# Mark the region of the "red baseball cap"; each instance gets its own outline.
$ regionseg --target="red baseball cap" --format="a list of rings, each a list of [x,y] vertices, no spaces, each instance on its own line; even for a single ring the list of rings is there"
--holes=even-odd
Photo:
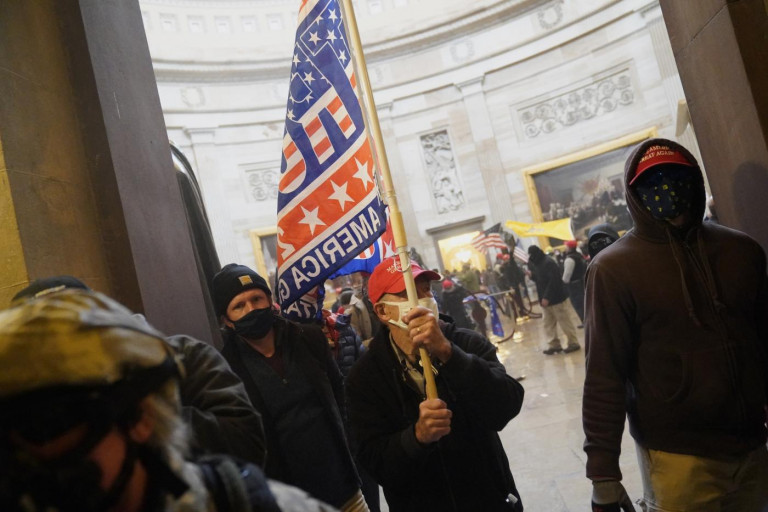
[[[630,180],[629,185],[631,185],[647,170],[652,167],[662,164],[676,164],[693,167],[693,164],[687,159],[683,153],[668,146],[664,145],[651,145],[645,152],[637,165],[634,177]]]
[[[387,293],[395,294],[403,292],[406,289],[405,282],[402,276],[403,270],[401,265],[399,256],[384,259],[373,271],[368,282],[368,295],[372,303],[377,303],[382,296]],[[425,275],[430,281],[441,280],[442,276],[436,272],[424,269],[412,260],[410,262],[414,279],[421,275]]]
[[[577,240],[569,240],[565,241],[565,246],[568,248],[573,249],[577,248],[578,244]]]

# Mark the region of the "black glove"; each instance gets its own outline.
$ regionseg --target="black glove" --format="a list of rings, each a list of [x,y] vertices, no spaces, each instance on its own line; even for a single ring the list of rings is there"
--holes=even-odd
[[[592,505],[591,512],[635,512],[635,508],[621,483],[616,480],[609,480],[605,481],[593,481]]]

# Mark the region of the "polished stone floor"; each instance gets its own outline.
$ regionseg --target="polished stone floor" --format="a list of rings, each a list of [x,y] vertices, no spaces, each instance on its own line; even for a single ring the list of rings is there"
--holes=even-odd
[[[521,413],[507,425],[500,435],[510,462],[510,466],[527,512],[581,512],[590,510],[591,483],[585,476],[586,457],[582,448],[584,437],[581,421],[582,389],[585,371],[583,350],[568,354],[545,355],[541,352],[547,346],[541,319],[532,318],[518,324],[514,338],[497,344],[499,358],[509,374],[517,378],[524,376],[521,382],[525,389],[525,401]],[[641,495],[641,486],[633,442],[625,428],[620,464],[624,477],[623,483],[632,500],[637,500]],[[507,336],[511,331],[512,323],[504,318],[504,326]],[[583,345],[583,329],[578,329],[579,341]],[[388,510],[382,495],[382,510]],[[575,326],[580,322],[573,312]],[[534,311],[542,311],[536,305]]]
[[[523,410],[500,434],[509,459],[512,471],[526,510],[530,512],[582,512],[590,509],[591,483],[585,476],[586,456],[582,448],[584,437],[581,420],[582,388],[585,374],[583,349],[569,354],[543,355],[542,350],[547,346],[541,319],[530,319],[517,325],[515,339],[498,344],[498,356],[510,375],[524,378],[521,382],[526,392]],[[642,486],[637,468],[634,443],[625,428],[620,465],[624,477],[623,484],[634,501],[641,497]],[[578,329],[579,341],[583,345],[584,330]],[[579,323],[574,312],[575,325]]]

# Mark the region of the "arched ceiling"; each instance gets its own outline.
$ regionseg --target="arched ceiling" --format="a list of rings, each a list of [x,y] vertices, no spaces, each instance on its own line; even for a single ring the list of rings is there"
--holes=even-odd
[[[251,68],[281,62],[291,56],[300,0],[139,0],[152,55],[156,65],[182,66],[186,63],[206,64],[228,67],[247,66]],[[457,38],[550,4],[554,0],[354,0],[356,16],[369,61],[406,52],[415,46],[422,47]]]

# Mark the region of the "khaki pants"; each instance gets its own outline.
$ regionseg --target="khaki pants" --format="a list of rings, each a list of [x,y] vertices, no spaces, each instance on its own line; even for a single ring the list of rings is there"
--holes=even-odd
[[[574,310],[567,299],[561,303],[554,305],[543,307],[543,317],[545,333],[548,339],[550,348],[562,348],[561,343],[557,335],[557,325],[559,324],[567,340],[569,347],[578,346],[576,329],[571,318],[570,313]]]
[[[644,490],[643,500],[639,503],[644,512],[763,512],[768,506],[768,451],[764,445],[738,460],[726,461],[646,449],[636,445]]]

